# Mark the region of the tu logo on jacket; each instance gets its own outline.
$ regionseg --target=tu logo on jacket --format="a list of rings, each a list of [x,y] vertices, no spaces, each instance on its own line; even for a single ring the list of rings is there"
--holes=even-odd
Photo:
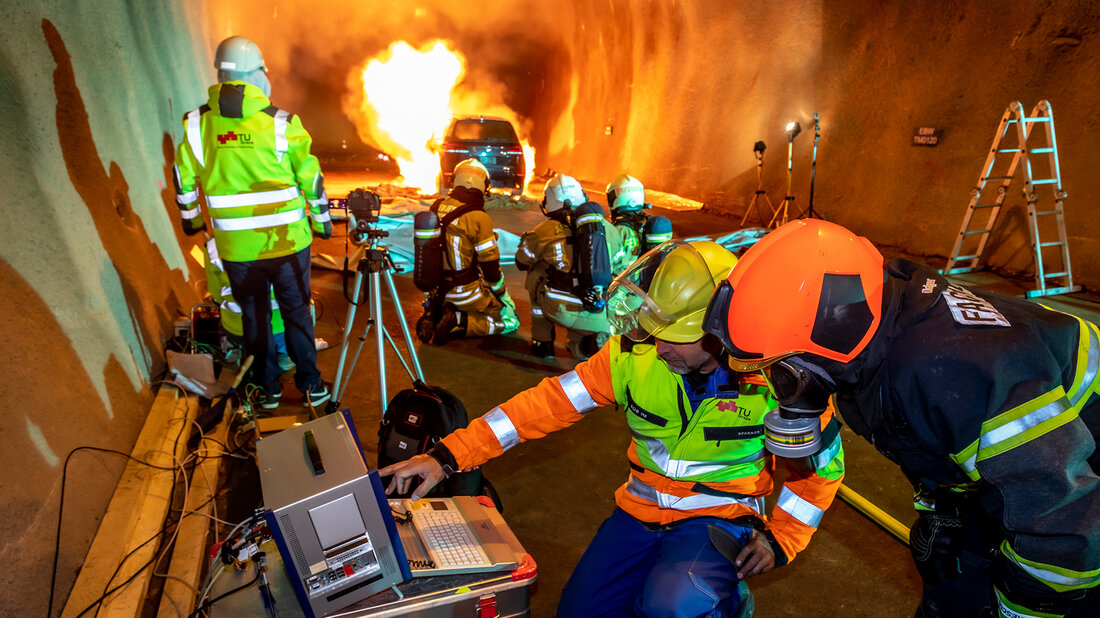
[[[224,146],[231,141],[235,143],[232,145],[251,146],[253,142],[252,141],[251,134],[239,134],[231,130],[226,133],[216,135],[219,145]]]
[[[737,405],[736,400],[721,400],[717,402],[717,408],[723,412],[736,412],[738,416],[744,419],[750,419],[750,414],[748,409]]]

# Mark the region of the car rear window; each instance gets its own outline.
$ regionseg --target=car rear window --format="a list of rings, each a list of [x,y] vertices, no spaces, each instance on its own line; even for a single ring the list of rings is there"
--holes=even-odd
[[[457,120],[450,134],[454,139],[465,140],[511,142],[518,142],[517,137],[510,123],[506,121],[490,120]]]

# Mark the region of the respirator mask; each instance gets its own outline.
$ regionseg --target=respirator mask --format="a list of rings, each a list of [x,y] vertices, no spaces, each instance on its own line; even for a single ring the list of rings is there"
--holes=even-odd
[[[829,397],[835,390],[835,383],[822,367],[793,356],[773,363],[763,371],[780,406],[766,415],[764,420],[766,449],[776,455],[789,458],[812,456],[821,448],[820,416],[827,410]]]

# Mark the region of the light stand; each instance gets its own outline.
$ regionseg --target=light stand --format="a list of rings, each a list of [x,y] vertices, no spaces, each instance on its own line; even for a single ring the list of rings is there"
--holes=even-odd
[[[337,369],[333,383],[334,391],[332,399],[325,409],[330,413],[338,410],[367,335],[373,325],[375,330],[378,370],[378,384],[381,413],[383,416],[388,402],[386,382],[385,353],[384,341],[388,341],[410,378],[424,382],[424,377],[393,279],[390,271],[397,270],[387,247],[378,245],[379,240],[389,235],[387,231],[367,227],[357,229],[358,241],[367,240],[368,244],[357,266]],[[411,369],[382,322],[382,281],[383,277],[394,306],[412,365]],[[369,274],[369,287],[366,295],[370,303],[369,317],[362,333],[358,338],[359,342],[345,377],[344,370],[354,325],[357,303],[362,287],[364,273]],[[358,221],[370,220],[370,216],[362,217]]]
[[[783,201],[772,218],[767,227],[777,227],[786,224],[788,220],[789,207],[794,204],[794,196],[792,192],[792,173],[793,151],[793,141],[801,131],[800,123],[795,122],[790,122],[786,127],[786,132],[788,140],[787,191]]]
[[[757,161],[756,165],[757,169],[757,188],[753,197],[740,223],[740,227],[744,227],[750,213],[755,209],[762,224],[765,216],[761,216],[758,199],[762,197],[768,208],[774,214],[776,209],[762,187],[762,169],[765,149],[767,148],[763,141],[757,141],[754,145],[754,153]]]
[[[817,145],[820,134],[819,117],[818,113],[813,113],[814,125],[814,141],[812,159],[810,189],[808,207],[798,218],[819,218],[824,219],[824,217],[815,212],[813,207],[814,187],[814,181],[816,173],[816,165]]]

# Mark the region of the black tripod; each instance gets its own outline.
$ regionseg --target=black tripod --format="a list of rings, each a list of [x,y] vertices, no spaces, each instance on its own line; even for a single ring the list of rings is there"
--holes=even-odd
[[[384,415],[388,401],[387,395],[384,340],[388,342],[411,379],[425,380],[393,280],[391,271],[397,270],[387,247],[378,245],[379,239],[388,236],[388,232],[371,228],[367,230],[366,237],[369,243],[357,265],[356,272],[338,365],[333,383],[334,389],[333,397],[326,409],[329,413],[336,411],[351,379],[351,375],[369,331],[373,325],[376,329],[375,333],[378,365],[378,384],[381,412],[380,419]],[[343,374],[355,318],[357,303],[361,290],[364,273],[369,274],[369,286],[366,299],[370,302],[368,320],[359,338],[359,342],[345,378]],[[398,318],[405,344],[408,350],[413,368],[411,369],[382,322],[382,282],[384,278]]]
[[[792,172],[793,150],[793,141],[802,130],[798,122],[791,122],[786,127],[788,142],[787,190],[786,195],[779,208],[775,211],[774,215],[767,225],[768,228],[777,227],[786,224],[788,220],[789,207],[794,204],[795,199],[792,190]]]
[[[757,201],[762,197],[768,208],[774,216],[776,210],[770,199],[762,187],[762,169],[765,149],[767,148],[763,141],[757,141],[754,145],[754,153],[757,161],[756,165],[757,169],[757,188],[753,197],[740,223],[740,227],[744,227],[750,213],[755,209],[761,223],[763,224],[765,220],[765,216],[761,215],[761,204]]]
[[[813,114],[814,124],[814,141],[812,158],[809,200],[807,209],[800,214],[798,218],[819,218],[824,219],[824,217],[815,212],[813,207],[814,187],[814,181],[816,173],[816,160],[818,140],[820,136],[819,116],[818,112]]]

